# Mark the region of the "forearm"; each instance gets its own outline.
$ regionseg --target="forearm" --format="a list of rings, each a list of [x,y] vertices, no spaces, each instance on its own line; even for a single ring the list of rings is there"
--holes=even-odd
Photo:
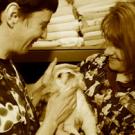
[[[42,124],[38,130],[36,134],[37,135],[54,135],[55,129],[56,131],[57,124],[55,123],[56,122],[50,119],[46,119]]]

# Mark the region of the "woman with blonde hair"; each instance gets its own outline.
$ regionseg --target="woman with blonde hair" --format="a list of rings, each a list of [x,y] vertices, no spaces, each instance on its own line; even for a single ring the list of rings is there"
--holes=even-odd
[[[104,18],[101,25],[101,29],[106,40],[106,48],[104,54],[96,54],[92,56],[89,56],[86,60],[81,63],[81,72],[84,74],[87,87],[87,90],[85,91],[88,101],[92,108],[94,113],[97,120],[97,134],[102,135],[128,135],[135,134],[135,58],[135,37],[134,39],[135,31],[135,7],[133,3],[123,2],[118,2],[115,6],[111,8],[109,13]]]

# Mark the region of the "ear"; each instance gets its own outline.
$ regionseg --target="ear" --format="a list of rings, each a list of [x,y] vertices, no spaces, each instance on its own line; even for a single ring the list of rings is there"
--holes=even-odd
[[[17,3],[13,2],[11,3],[6,7],[5,12],[6,16],[5,17],[7,18],[5,18],[9,27],[12,28],[13,28],[16,23],[17,23],[19,16],[19,5]]]

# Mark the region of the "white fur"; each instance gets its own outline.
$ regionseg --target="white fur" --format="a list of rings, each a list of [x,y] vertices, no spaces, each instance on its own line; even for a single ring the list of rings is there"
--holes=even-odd
[[[80,89],[78,89],[76,93],[77,95],[77,105],[75,109],[71,115],[65,120],[64,125],[64,131],[65,131],[70,134],[71,133],[73,133],[75,135],[80,135],[78,131],[78,128],[80,128],[84,131],[85,135],[96,135],[96,121],[93,112],[92,112],[90,107],[87,102],[83,93],[82,90],[85,89],[85,85],[83,80],[83,76],[80,72],[76,72],[71,69],[67,68],[61,68],[63,64],[60,64],[56,66],[54,70],[54,81],[51,86],[53,90],[53,87],[58,88],[61,93],[65,90],[66,90],[69,85],[78,85]],[[60,132],[58,135],[62,135]]]

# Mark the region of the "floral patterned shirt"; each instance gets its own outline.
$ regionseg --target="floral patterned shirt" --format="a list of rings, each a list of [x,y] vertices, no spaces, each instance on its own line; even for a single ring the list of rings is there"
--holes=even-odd
[[[87,87],[87,89],[85,92],[85,94],[89,104],[90,104],[97,119],[97,131],[98,135],[135,135],[135,82],[123,83],[116,81],[116,73],[108,68],[108,63],[107,57],[103,54],[95,54],[91,56],[90,56],[84,61],[82,61],[80,65],[81,71],[84,75],[85,82]]]
[[[24,80],[21,80],[19,75],[15,67],[12,62],[13,61],[0,59],[0,134],[5,135],[34,135],[39,126],[35,111],[34,112],[34,107],[33,107],[31,102],[26,93],[25,87],[23,81]]]

